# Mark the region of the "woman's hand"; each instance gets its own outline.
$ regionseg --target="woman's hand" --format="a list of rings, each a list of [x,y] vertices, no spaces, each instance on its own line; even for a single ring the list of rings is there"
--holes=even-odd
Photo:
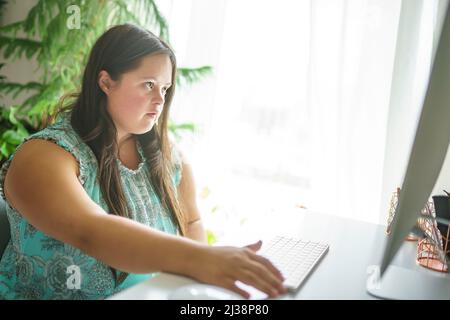
[[[249,293],[238,287],[235,283],[237,281],[247,284],[267,294],[271,297],[275,297],[280,294],[287,292],[283,285],[283,278],[281,274],[268,259],[256,254],[263,242],[259,241],[255,243],[242,248],[225,246],[226,247],[206,247],[202,248],[201,253],[193,259],[193,267],[190,276],[202,282],[220,286],[235,292],[247,299],[250,297]]]

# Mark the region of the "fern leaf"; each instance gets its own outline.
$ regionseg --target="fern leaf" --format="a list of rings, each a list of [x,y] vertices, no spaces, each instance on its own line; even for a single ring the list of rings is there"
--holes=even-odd
[[[190,85],[201,80],[210,75],[211,75],[213,70],[211,66],[201,66],[203,67],[195,68],[178,68],[177,71],[177,80],[176,78],[177,85]]]
[[[23,27],[23,21],[20,21],[16,22],[3,26],[0,27],[0,34],[11,34],[12,37],[16,37],[17,32],[20,31]]]
[[[42,88],[42,84],[37,82],[29,82],[25,84],[10,82],[0,82],[0,92],[2,92],[6,94],[12,94],[14,99],[20,93],[24,91],[32,90],[36,90],[38,91]]]
[[[29,51],[38,52],[41,48],[41,43],[38,41],[28,39],[18,38],[15,39],[10,37],[0,36],[0,48],[5,50],[3,54],[5,59],[8,59],[11,55],[15,54],[15,58],[20,58],[25,52]]]
[[[45,37],[47,24],[53,14],[53,9],[56,4],[57,6],[57,1],[53,0],[39,0],[35,6],[31,9],[24,22],[24,31],[28,34],[32,36],[39,34]]]
[[[169,36],[168,25],[166,20],[161,13],[158,8],[154,0],[138,0],[137,6],[142,6],[142,10],[145,14],[143,17],[143,25],[155,25],[159,30],[159,37],[169,43]]]
[[[11,130],[8,130],[4,132],[2,136],[2,140],[9,142],[11,144],[15,144],[15,145],[19,144],[22,140],[22,138],[20,134],[15,131]]]

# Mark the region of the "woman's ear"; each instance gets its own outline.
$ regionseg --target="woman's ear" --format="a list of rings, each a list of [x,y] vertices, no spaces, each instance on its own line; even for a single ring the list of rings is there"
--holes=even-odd
[[[98,77],[98,84],[101,90],[107,95],[110,93],[111,87],[112,82],[113,82],[109,75],[107,71],[103,70],[101,70]]]

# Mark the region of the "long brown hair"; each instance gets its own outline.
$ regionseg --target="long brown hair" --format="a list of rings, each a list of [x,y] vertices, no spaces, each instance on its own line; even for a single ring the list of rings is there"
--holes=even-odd
[[[172,86],[166,91],[164,107],[157,126],[145,134],[135,135],[145,154],[150,171],[150,182],[161,202],[163,208],[169,212],[179,228],[181,235],[185,235],[186,221],[176,197],[176,192],[172,182],[173,168],[171,147],[168,136],[168,118],[170,106],[175,92],[176,66],[176,59],[173,51],[170,46],[151,32],[131,24],[124,24],[115,26],[106,31],[96,42],[92,49],[84,72],[81,91],[71,97],[76,99],[68,106],[60,108],[57,113],[70,111],[71,115],[70,121],[72,126],[82,139],[92,150],[98,161],[98,175],[101,192],[111,214],[130,218],[129,210],[122,187],[119,170],[116,160],[118,156],[118,147],[116,139],[117,130],[106,108],[107,99],[105,94],[98,85],[98,77],[101,70],[106,70],[113,80],[120,80],[121,75],[138,67],[143,57],[155,54],[166,54],[170,58],[172,66]],[[116,282],[121,283],[127,276],[123,273]],[[113,269],[115,276],[117,271]]]

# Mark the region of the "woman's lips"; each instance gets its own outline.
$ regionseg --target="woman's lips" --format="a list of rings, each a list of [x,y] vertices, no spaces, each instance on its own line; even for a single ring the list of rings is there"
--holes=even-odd
[[[157,114],[155,113],[147,113],[146,116],[152,117],[156,117]]]

